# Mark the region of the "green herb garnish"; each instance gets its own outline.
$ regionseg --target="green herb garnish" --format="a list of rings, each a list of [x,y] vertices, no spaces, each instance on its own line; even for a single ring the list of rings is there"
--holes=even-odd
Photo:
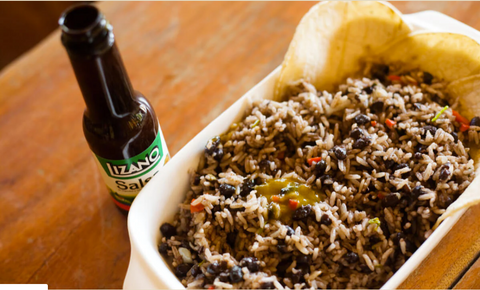
[[[381,222],[378,217],[371,219],[367,222],[370,224],[375,224],[375,230],[379,229],[378,228],[381,224]]]
[[[260,121],[257,119],[250,127],[252,128],[256,127],[259,123]]]
[[[436,115],[432,120],[432,122],[434,122],[446,111],[449,107],[448,105],[446,106],[438,113]]]

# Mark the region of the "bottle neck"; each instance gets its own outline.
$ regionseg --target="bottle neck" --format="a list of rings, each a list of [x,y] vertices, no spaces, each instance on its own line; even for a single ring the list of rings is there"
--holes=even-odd
[[[74,57],[70,58],[76,77],[84,98],[87,109],[88,116],[94,119],[104,119],[110,117],[122,117],[135,110],[136,106],[134,99],[134,92],[118,50],[114,43],[113,46],[102,54],[84,58]]]
[[[82,4],[73,7],[65,12],[59,20],[62,30],[62,42],[67,51],[87,108],[86,113],[89,118],[95,121],[99,121],[111,118],[120,118],[134,111],[138,105],[135,101],[134,92],[114,39],[114,35],[111,27],[97,8],[91,5]]]

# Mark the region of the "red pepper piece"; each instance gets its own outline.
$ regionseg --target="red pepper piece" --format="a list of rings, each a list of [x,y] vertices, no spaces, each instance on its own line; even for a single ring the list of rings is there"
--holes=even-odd
[[[313,162],[318,163],[320,160],[321,162],[321,157],[316,157],[312,158],[309,158],[307,161],[310,166],[311,166]]]
[[[199,203],[201,204],[193,205],[192,203],[196,200],[194,199],[193,199],[190,206],[191,213],[198,212],[202,211],[204,208],[203,204]]]
[[[296,210],[298,206],[299,202],[298,200],[290,199],[289,202],[289,208],[292,210]]]
[[[385,124],[386,122],[387,127],[391,129],[396,125],[396,122],[390,119],[386,119]]]
[[[459,114],[458,112],[452,109],[452,113],[455,117],[455,121],[456,121],[462,124],[469,125],[469,123],[468,119],[467,119]]]
[[[467,131],[470,127],[470,125],[462,123],[461,122],[460,131],[463,132]]]
[[[396,75],[390,75],[386,77],[388,78],[388,79],[392,81],[401,81],[401,77]]]

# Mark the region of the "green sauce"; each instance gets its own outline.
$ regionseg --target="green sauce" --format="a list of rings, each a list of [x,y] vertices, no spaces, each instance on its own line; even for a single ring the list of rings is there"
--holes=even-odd
[[[317,192],[308,186],[303,184],[301,184],[289,179],[271,179],[264,184],[256,186],[257,196],[265,196],[269,202],[269,219],[278,219],[287,222],[291,220],[292,215],[296,208],[306,205],[312,205],[327,198],[325,194]]]

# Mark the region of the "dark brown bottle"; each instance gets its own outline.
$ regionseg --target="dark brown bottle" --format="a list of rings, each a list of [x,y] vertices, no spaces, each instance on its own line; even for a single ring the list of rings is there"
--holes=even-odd
[[[105,182],[117,206],[122,209],[128,211],[135,197],[139,192],[168,160],[168,150],[155,113],[147,99],[140,93],[133,89],[116,45],[112,27],[106,20],[103,14],[94,6],[86,4],[82,4],[71,7],[64,12],[59,21],[62,31],[61,40],[67,51],[86,105],[83,118],[83,128],[85,136],[90,148],[94,155]]]

